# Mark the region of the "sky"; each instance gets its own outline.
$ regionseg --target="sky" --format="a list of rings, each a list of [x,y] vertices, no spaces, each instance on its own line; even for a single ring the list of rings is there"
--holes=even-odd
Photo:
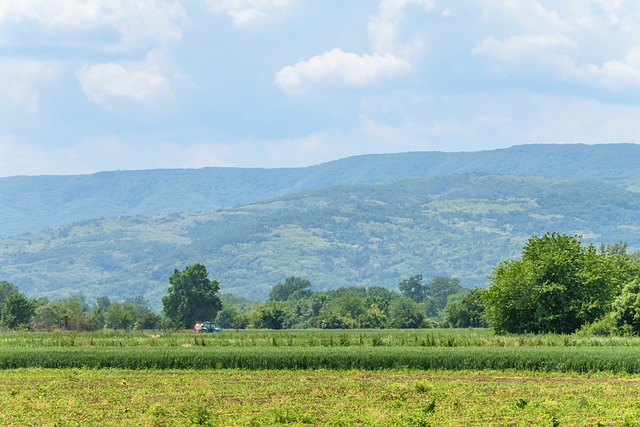
[[[417,151],[481,151],[529,143],[640,143],[640,1],[631,0],[0,0],[0,176],[91,173],[106,170],[209,167],[300,167],[360,154]]]

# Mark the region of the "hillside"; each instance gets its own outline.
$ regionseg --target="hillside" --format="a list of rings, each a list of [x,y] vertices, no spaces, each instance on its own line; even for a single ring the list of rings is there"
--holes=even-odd
[[[305,168],[271,169],[208,168],[192,170],[117,171],[75,176],[25,176],[0,179],[0,238],[41,231],[92,219],[142,215],[147,216],[187,212],[207,212],[294,194],[308,190],[340,186],[365,185],[415,178],[428,178],[456,174],[479,173],[542,177],[567,180],[620,182],[637,187],[640,180],[640,146],[631,144],[609,145],[524,145],[501,150],[459,153],[425,152],[357,156]]]
[[[582,235],[587,243],[628,241],[633,250],[640,249],[640,199],[637,194],[621,186],[602,182],[497,174],[472,173],[407,179],[377,184],[346,185],[308,190],[269,200],[204,213],[190,212],[148,216],[107,218],[82,222],[52,230],[0,240],[0,277],[16,284],[27,294],[53,297],[80,292],[91,298],[106,294],[116,299],[144,293],[157,308],[173,270],[197,262],[205,263],[212,277],[220,280],[222,290],[253,298],[265,298],[272,285],[293,274],[309,278],[317,290],[354,285],[395,287],[399,281],[417,273],[428,277],[438,274],[459,277],[466,286],[486,286],[486,278],[500,260],[517,256],[528,236],[551,231]],[[615,178],[632,178],[632,174],[621,173]]]

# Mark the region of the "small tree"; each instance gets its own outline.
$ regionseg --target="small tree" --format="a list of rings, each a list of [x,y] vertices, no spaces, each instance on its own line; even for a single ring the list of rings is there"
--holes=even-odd
[[[33,324],[35,329],[51,331],[55,329],[68,330],[69,326],[70,320],[74,314],[70,308],[65,303],[58,301],[53,301],[39,307],[34,311]]]
[[[457,328],[477,327],[487,327],[488,325],[485,315],[484,296],[486,289],[476,288],[467,293],[462,299],[448,303],[445,308],[444,323],[445,326]]]
[[[14,285],[8,282],[4,281],[0,281],[0,317],[1,319],[4,304],[7,298],[12,294],[19,293],[19,289]]]
[[[426,317],[422,313],[418,304],[409,298],[404,297],[400,297],[393,301],[390,307],[390,325],[394,328],[419,328],[423,326]]]
[[[1,319],[3,326],[13,329],[20,327],[27,327],[30,323],[35,311],[35,302],[18,292],[9,295],[4,302]]]
[[[411,299],[416,302],[420,302],[424,299],[425,293],[425,289],[422,283],[423,279],[423,275],[416,275],[411,277],[400,282],[398,286],[400,293],[404,296]]]
[[[137,313],[136,308],[133,304],[125,302],[117,302],[109,305],[109,306],[105,314],[105,318],[106,326],[110,328],[128,330],[132,328],[137,319]]]
[[[154,313],[148,312],[150,313],[145,313],[139,316],[134,326],[136,330],[146,330],[157,329],[161,328],[162,324],[162,319],[160,315]]]
[[[162,298],[165,315],[177,325],[186,328],[192,327],[197,320],[213,320],[221,307],[221,302],[218,295],[219,289],[219,283],[215,280],[208,279],[208,274],[204,265],[200,264],[196,264],[187,267],[182,271],[175,270],[173,275],[169,279],[170,284],[167,295]]]
[[[248,314],[255,328],[278,329],[282,329],[285,325],[288,315],[287,304],[283,302],[268,302],[257,306]]]

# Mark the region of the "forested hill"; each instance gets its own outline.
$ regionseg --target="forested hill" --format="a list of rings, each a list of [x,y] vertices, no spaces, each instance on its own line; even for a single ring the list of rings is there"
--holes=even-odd
[[[219,168],[103,172],[90,175],[62,176],[13,177],[0,179],[0,238],[39,231],[93,219],[125,216],[150,215],[189,212],[209,212],[238,205],[262,201],[294,194],[307,190],[334,187],[383,183],[412,178],[428,178],[455,174],[478,173],[542,177],[556,179],[587,181],[621,181],[634,185],[640,178],[640,146],[631,144],[607,145],[523,145],[501,150],[458,153],[424,152],[357,156],[304,168],[262,169]]]
[[[0,278],[15,283],[26,294],[56,297],[80,292],[90,298],[106,295],[116,299],[143,294],[157,307],[168,286],[168,278],[174,270],[198,262],[206,265],[211,277],[219,280],[223,291],[254,298],[265,298],[273,285],[292,275],[310,279],[314,289],[329,289],[344,286],[381,286],[395,288],[400,281],[416,274],[458,277],[465,286],[485,286],[487,277],[501,260],[519,256],[523,245],[531,235],[552,231],[582,235],[586,243],[627,241],[632,251],[640,249],[640,198],[637,193],[618,185],[593,180],[585,181],[497,174],[472,173],[409,179],[383,183],[330,187],[304,191],[263,202],[258,202],[211,212],[111,218],[83,222],[48,231],[0,240]]]

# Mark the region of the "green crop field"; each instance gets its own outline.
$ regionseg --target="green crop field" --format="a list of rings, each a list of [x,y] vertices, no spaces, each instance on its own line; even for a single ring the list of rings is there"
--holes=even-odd
[[[123,426],[258,426],[263,425],[400,426],[640,426],[640,339],[548,335],[497,336],[489,330],[373,330],[337,331],[225,331],[216,335],[169,332],[134,332],[60,333],[0,332],[0,426],[85,426],[102,425]]]

